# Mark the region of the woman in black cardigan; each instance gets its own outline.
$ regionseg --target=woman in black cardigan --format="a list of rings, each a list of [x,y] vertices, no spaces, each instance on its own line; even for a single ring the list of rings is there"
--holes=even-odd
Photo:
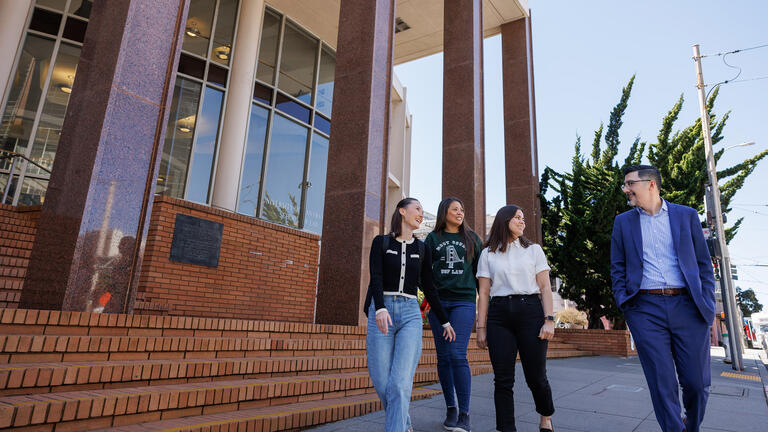
[[[372,243],[369,263],[371,280],[364,310],[368,316],[367,341],[368,368],[373,385],[385,409],[385,432],[403,432],[412,430],[408,409],[411,395],[413,379],[421,353],[422,333],[422,320],[416,296],[420,277],[422,290],[443,327],[443,335],[448,342],[455,340],[455,334],[439,301],[432,278],[431,257],[421,241],[413,237],[413,231],[418,228],[423,218],[423,211],[418,199],[406,198],[399,202],[391,220],[392,232],[386,235],[377,236]]]

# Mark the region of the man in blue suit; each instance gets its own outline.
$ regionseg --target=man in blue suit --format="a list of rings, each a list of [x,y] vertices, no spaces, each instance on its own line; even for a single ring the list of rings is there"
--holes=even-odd
[[[625,181],[621,188],[627,196],[629,204],[635,208],[617,216],[614,222],[611,245],[611,272],[613,293],[617,304],[623,312],[633,336],[649,389],[657,421],[664,432],[698,432],[703,418],[711,381],[710,372],[709,330],[714,318],[714,279],[711,260],[702,231],[697,212],[692,208],[667,202],[660,197],[661,175],[655,167],[647,165],[635,165],[624,168]],[[682,420],[679,400],[678,379],[682,389],[686,420]]]

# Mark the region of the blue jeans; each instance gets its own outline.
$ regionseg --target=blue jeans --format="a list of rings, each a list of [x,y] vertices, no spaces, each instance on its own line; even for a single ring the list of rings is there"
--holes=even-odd
[[[411,427],[411,421],[408,413],[415,371],[421,354],[422,342],[422,320],[417,300],[400,296],[384,296],[384,304],[388,311],[393,322],[386,335],[380,332],[376,324],[375,315],[375,307],[372,303],[369,310],[366,342],[369,374],[374,387],[385,409],[385,432],[405,432]]]
[[[435,313],[429,313],[428,317],[435,343],[437,355],[437,366],[438,374],[447,407],[457,407],[456,398],[458,398],[458,407],[460,412],[469,414],[471,385],[471,373],[467,358],[467,349],[475,318],[476,306],[474,302],[462,301],[440,301],[456,334],[455,342],[447,342],[443,336],[443,329]]]

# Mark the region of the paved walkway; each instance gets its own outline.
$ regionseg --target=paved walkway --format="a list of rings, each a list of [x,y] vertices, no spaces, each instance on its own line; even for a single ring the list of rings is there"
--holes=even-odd
[[[576,431],[649,432],[661,431],[656,422],[644,377],[637,357],[625,358],[600,356],[548,360],[548,374],[555,399],[556,412],[553,418],[556,432]],[[712,348],[712,387],[702,431],[764,432],[768,430],[768,406],[765,393],[768,387],[768,370],[760,358],[761,352],[751,349],[745,356],[745,371],[736,373],[729,365],[723,363],[723,349]],[[473,376],[471,408],[473,432],[495,432],[492,374]],[[410,404],[415,432],[443,431],[441,423],[444,415],[444,401],[442,395]],[[522,372],[518,366],[515,408],[518,432],[538,432],[538,415],[535,411],[531,395],[525,384]],[[312,430],[318,432],[383,432],[383,412],[379,412],[322,426]],[[429,387],[439,389],[439,384]]]

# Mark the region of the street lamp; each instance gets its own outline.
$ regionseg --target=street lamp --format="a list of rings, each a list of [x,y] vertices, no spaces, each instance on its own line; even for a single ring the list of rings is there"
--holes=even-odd
[[[739,147],[743,147],[755,145],[755,143],[754,141],[750,141],[748,142],[744,142],[742,143],[729,146],[723,149],[723,151],[726,151],[733,148]]]

